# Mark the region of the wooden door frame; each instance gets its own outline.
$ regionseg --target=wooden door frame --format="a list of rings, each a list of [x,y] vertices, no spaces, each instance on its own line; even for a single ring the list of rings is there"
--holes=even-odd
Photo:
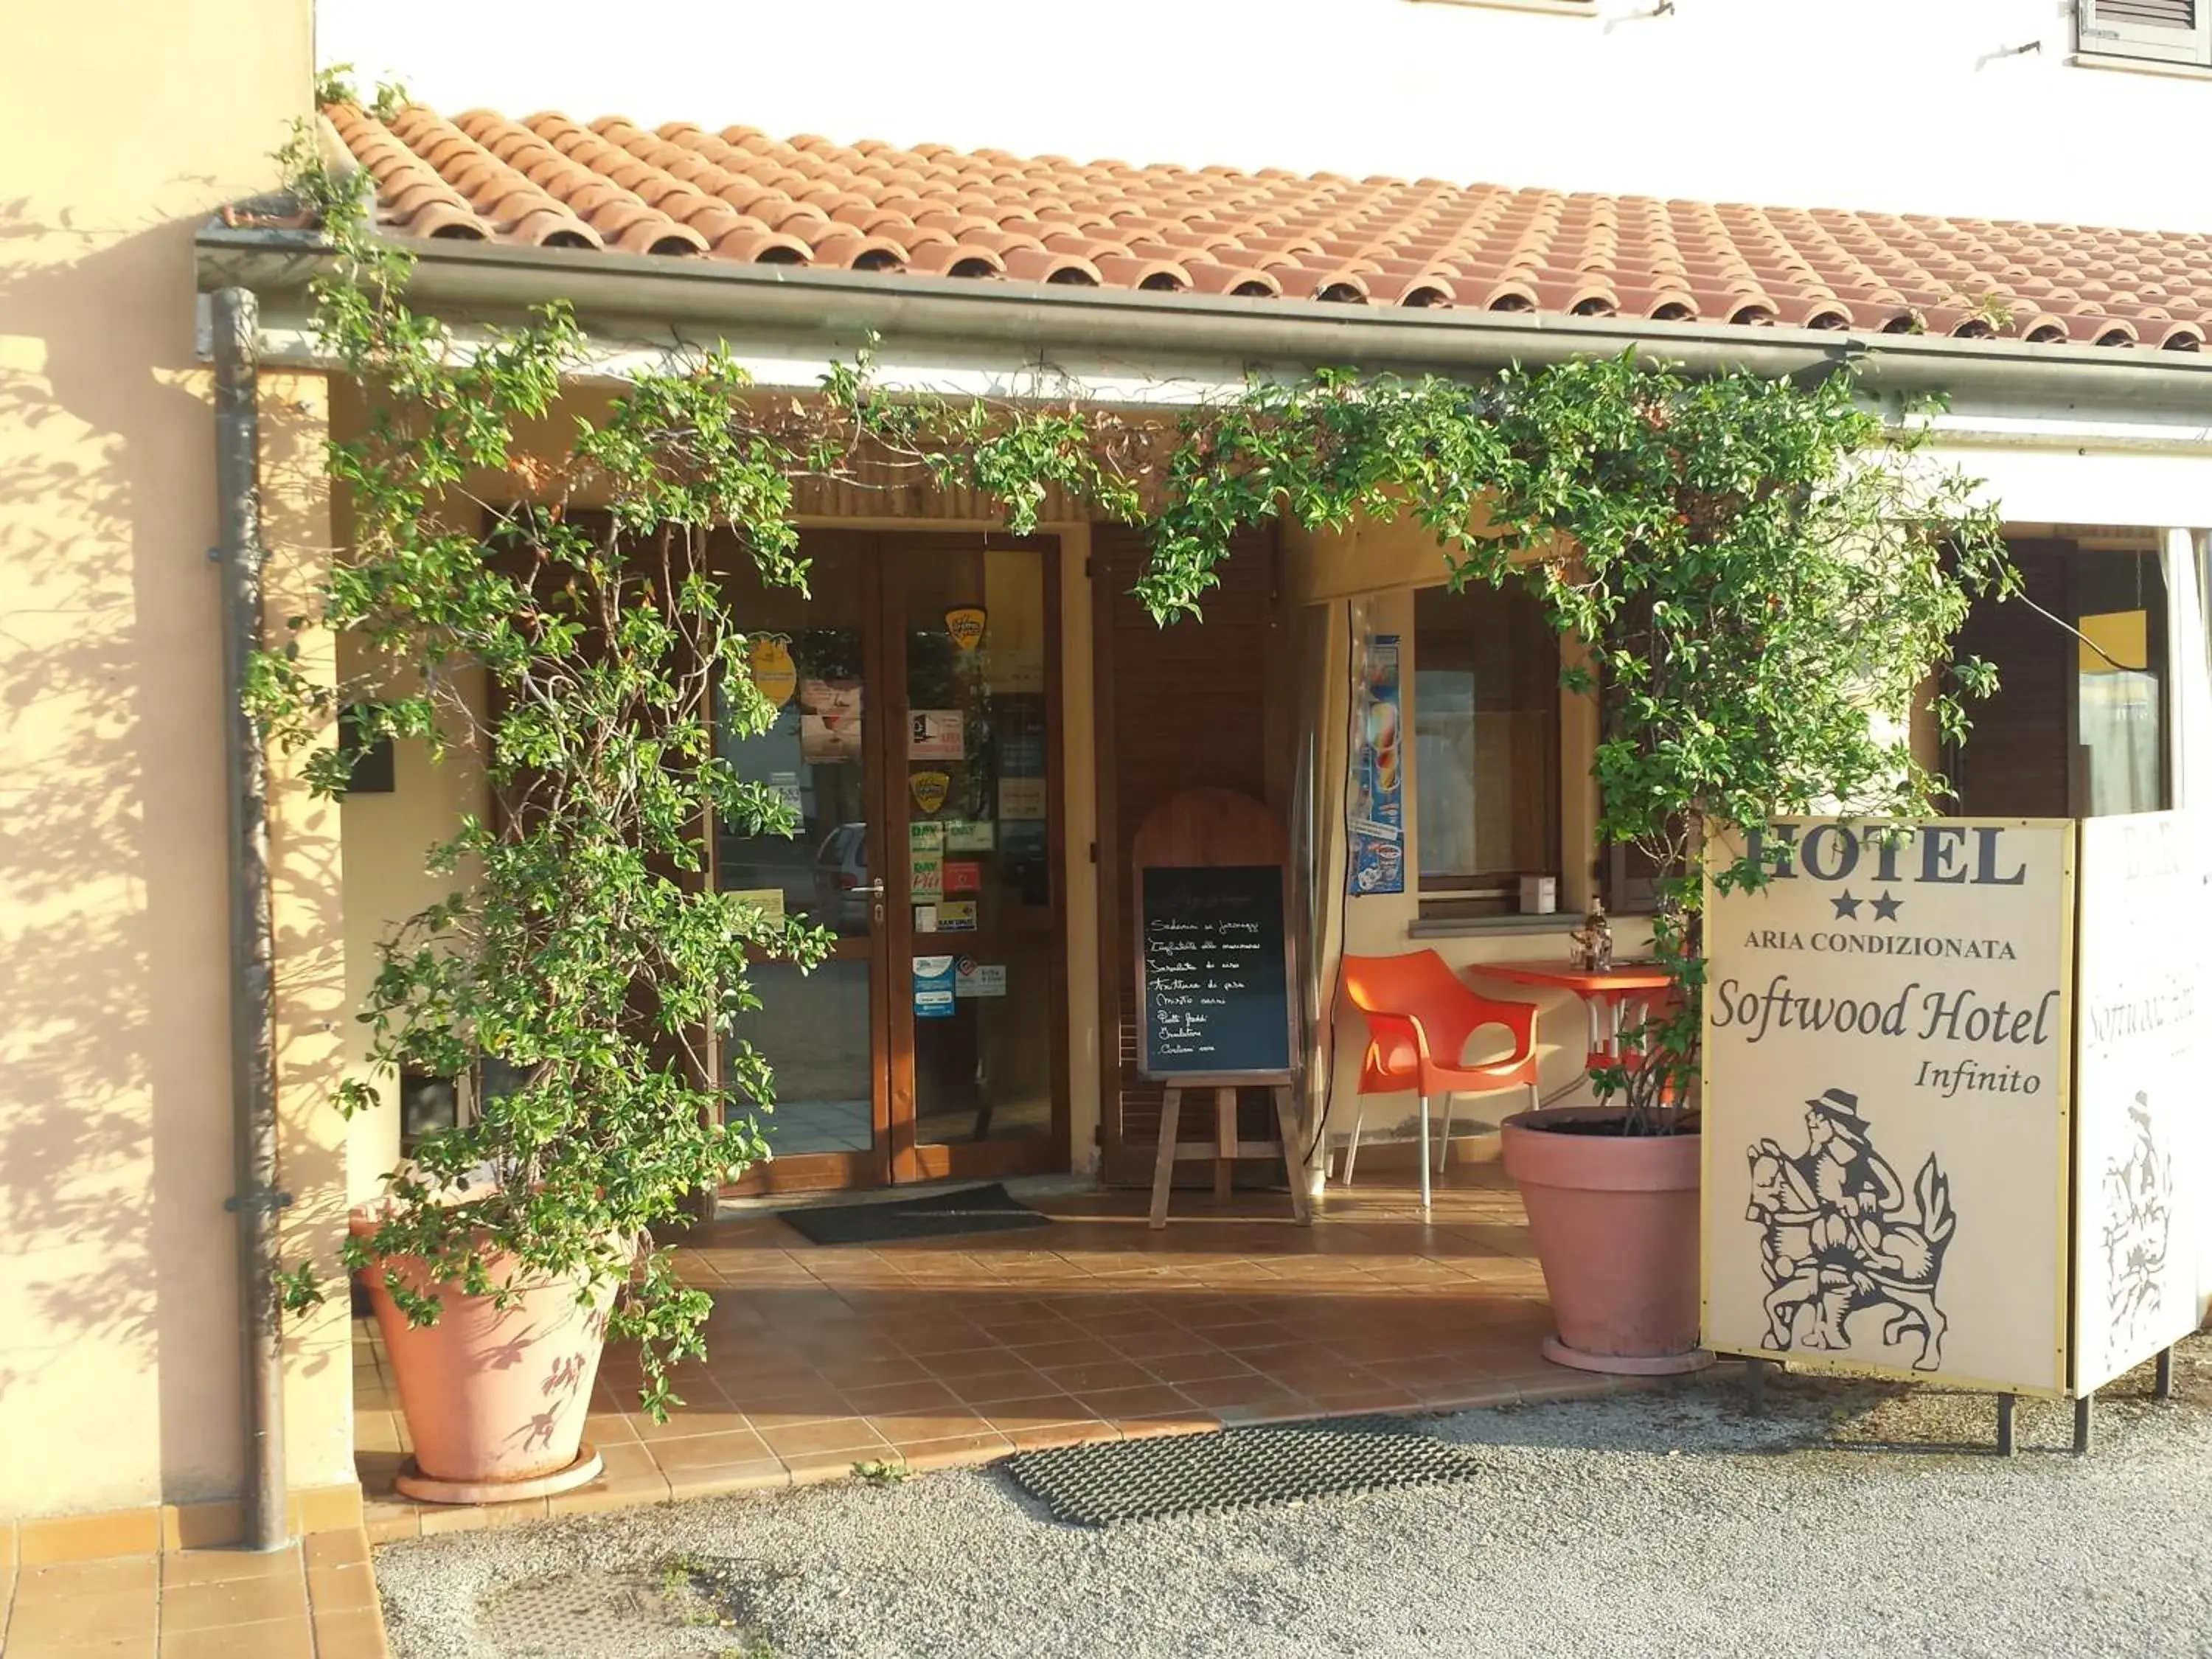
[[[871,1100],[871,1146],[866,1151],[804,1153],[753,1164],[718,1192],[730,1197],[880,1188],[890,1184],[892,1171],[885,1130],[889,1120],[887,1006],[892,957],[883,926],[877,925],[867,937]],[[802,554],[819,553],[826,546],[848,545],[857,556],[860,583],[860,667],[863,689],[879,685],[883,672],[883,580],[872,537],[859,532],[829,528],[803,532]],[[884,870],[884,830],[877,807],[884,788],[884,722],[864,690],[862,743],[864,775],[879,781],[869,803],[868,867],[872,872]],[[719,888],[719,840],[708,823],[708,879]],[[864,953],[843,940],[831,947],[829,960],[861,960]]]
[[[826,526],[801,531],[801,556],[842,541],[860,556],[862,684],[870,690],[864,708],[863,760],[875,785],[869,801],[869,870],[885,882],[883,922],[870,935],[871,1148],[868,1152],[800,1154],[755,1165],[719,1190],[729,1197],[875,1188],[951,1177],[985,1179],[1072,1169],[1066,945],[1069,847],[1065,808],[1061,538],[971,532],[866,532]],[[904,732],[906,702],[903,595],[890,571],[892,562],[908,553],[978,550],[1035,550],[1044,562],[1043,586],[1048,869],[1051,874],[1049,1069],[1052,1129],[1043,1139],[957,1145],[915,1141],[911,895],[905,891],[906,849],[893,846],[889,829],[894,806],[904,823],[906,755],[893,734]],[[719,882],[717,842],[708,824],[709,878]]]
[[[1051,893],[1048,1074],[1051,1094],[1051,1129],[1044,1139],[922,1144],[915,1139],[917,1119],[914,1091],[915,1026],[910,984],[895,983],[886,1010],[890,1024],[890,1064],[884,1069],[903,1088],[900,1111],[887,1121],[892,1181],[898,1184],[943,1179],[996,1179],[1015,1175],[1063,1172],[1072,1168],[1071,1114],[1066,1027],[1066,950],[1067,838],[1064,802],[1061,538],[1054,534],[1014,536],[1006,532],[896,532],[878,534],[879,568],[907,553],[1032,550],[1043,562],[1043,584],[1048,835],[1046,853]],[[887,891],[891,963],[911,963],[914,945],[911,893]],[[880,726],[903,731],[907,704],[904,626],[884,628],[897,647],[886,666],[896,700]],[[885,584],[884,621],[904,624],[903,593]],[[902,787],[890,797],[904,822],[906,757],[891,756]]]

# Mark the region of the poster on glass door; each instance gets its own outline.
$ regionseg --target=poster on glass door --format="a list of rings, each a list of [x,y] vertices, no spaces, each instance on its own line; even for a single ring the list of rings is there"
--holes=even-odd
[[[1353,701],[1354,719],[1347,879],[1349,892],[1359,896],[1403,893],[1405,890],[1405,828],[1399,635],[1373,635],[1367,639]]]
[[[1761,838],[1775,874],[1759,891],[1707,890],[1703,1095],[1705,1341],[1722,1352],[2010,1391],[2060,1395],[2066,1390],[2074,826],[2069,820],[1935,821],[1904,830],[1824,818],[1771,824]],[[1720,838],[1711,867],[1725,867],[1741,855],[1741,840]]]
[[[2204,1066],[2212,1054],[2204,988],[2212,939],[2212,822],[2197,813],[2160,812],[2086,819],[2081,827],[2074,1388],[2078,1394],[2099,1388],[2197,1329],[2205,1292],[2202,1230],[2212,1224],[2212,1136],[2206,1133]]]

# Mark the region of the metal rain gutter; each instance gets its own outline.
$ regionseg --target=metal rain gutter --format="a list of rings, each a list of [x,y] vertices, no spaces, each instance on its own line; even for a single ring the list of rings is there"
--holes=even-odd
[[[764,335],[829,356],[849,356],[872,334],[890,346],[929,345],[994,355],[1079,353],[1144,363],[1229,360],[1252,369],[1325,364],[1376,369],[1464,372],[1640,349],[1699,374],[1736,368],[1771,377],[1816,374],[1849,365],[1873,392],[1940,392],[2064,410],[2212,412],[2212,355],[1919,336],[1339,304],[994,282],[434,240],[414,244],[410,301],[453,321],[512,319],[534,306],[565,300],[595,332],[612,323],[690,336]],[[307,285],[331,257],[314,233],[213,228],[202,231],[197,246],[202,290],[239,285],[303,313]]]
[[[274,949],[267,768],[259,724],[246,707],[243,692],[247,665],[262,641],[264,550],[260,535],[256,347],[259,319],[254,293],[233,286],[213,295],[216,425],[220,542],[210,556],[221,562],[227,787],[228,804],[229,1019],[235,1170],[231,1208],[237,1223],[237,1273],[241,1347],[241,1417],[246,1451],[245,1543],[252,1550],[276,1550],[289,1541],[282,1342],[276,1291],[279,1212],[291,1200],[279,1190],[274,1032]]]

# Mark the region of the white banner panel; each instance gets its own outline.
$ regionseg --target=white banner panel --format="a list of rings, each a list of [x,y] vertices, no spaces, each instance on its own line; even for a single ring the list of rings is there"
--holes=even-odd
[[[2065,1391],[2073,825],[2069,820],[1936,821],[1908,830],[1806,818],[1776,823],[1765,836],[1787,850],[1776,878],[1758,892],[1708,893],[1704,1074],[1705,1340],[1717,1350],[2015,1391],[2056,1394]],[[1715,868],[1734,862],[1739,846],[1716,846]]]
[[[2212,970],[2212,817],[2190,811],[2090,818],[2081,825],[2074,1384],[2077,1393],[2096,1389],[2197,1328],[2203,1229],[2212,1223],[2212,1138],[2205,1131],[2205,1064],[2212,1056],[2205,981]]]

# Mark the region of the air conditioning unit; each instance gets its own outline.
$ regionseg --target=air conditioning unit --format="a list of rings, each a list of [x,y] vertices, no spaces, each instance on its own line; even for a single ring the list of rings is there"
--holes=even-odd
[[[2078,48],[2083,54],[2212,68],[2212,0],[2077,0]]]

